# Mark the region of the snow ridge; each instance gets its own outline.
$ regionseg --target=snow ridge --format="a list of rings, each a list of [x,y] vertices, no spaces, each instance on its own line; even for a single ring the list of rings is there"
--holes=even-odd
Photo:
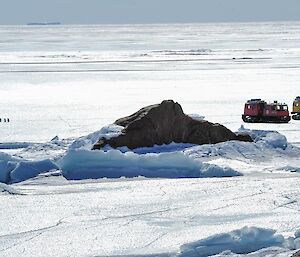
[[[51,142],[43,144],[32,144],[20,152],[18,157],[4,153],[0,153],[0,182],[7,183],[14,183],[26,180],[43,173],[55,170],[61,170],[64,177],[71,180],[86,179],[131,177],[166,178],[192,178],[215,177],[229,177],[242,175],[241,171],[225,165],[221,165],[212,162],[218,159],[262,162],[276,158],[285,157],[293,161],[300,158],[300,149],[288,144],[286,137],[275,131],[248,130],[243,127],[240,128],[239,133],[249,133],[254,141],[253,143],[236,141],[230,141],[217,144],[197,145],[172,143],[167,145],[139,148],[132,150],[125,147],[114,149],[107,147],[102,150],[90,150],[100,137],[109,138],[122,133],[123,126],[109,125],[101,129],[101,130],[75,140],[60,140],[56,136]],[[297,162],[292,162],[287,165],[283,165],[279,170],[291,172],[300,172]],[[36,159],[26,159],[26,156],[36,156]],[[278,170],[277,166],[273,170]]]
[[[240,173],[230,168],[221,168],[216,165],[206,164],[194,160],[185,155],[181,152],[163,153],[158,154],[150,153],[141,155],[131,152],[123,153],[117,150],[110,150],[106,152],[101,150],[90,151],[88,150],[71,150],[60,160],[59,165],[63,172],[63,175],[68,179],[77,179],[100,178],[106,177],[110,178],[129,177],[135,177],[142,176],[150,178],[187,178],[210,177],[228,177],[241,175]]]

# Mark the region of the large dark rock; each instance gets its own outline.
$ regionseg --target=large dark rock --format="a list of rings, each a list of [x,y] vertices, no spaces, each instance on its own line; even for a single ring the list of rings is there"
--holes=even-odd
[[[184,114],[184,113],[180,105],[171,100],[166,100],[159,104],[153,105],[142,108],[137,112],[127,117],[122,118],[115,121],[116,124],[124,127],[123,133],[116,137],[109,139],[102,138],[94,145],[93,149],[100,149],[107,144],[114,148],[125,146],[131,149],[142,147],[150,147],[154,145],[170,144],[172,142],[198,144],[198,145],[216,143],[232,140],[248,141],[252,141],[251,137],[246,135],[237,135],[222,125],[212,123],[202,120],[196,120]]]

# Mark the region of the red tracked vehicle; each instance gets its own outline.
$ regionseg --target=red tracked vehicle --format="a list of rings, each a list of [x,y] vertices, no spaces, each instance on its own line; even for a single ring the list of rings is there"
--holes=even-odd
[[[245,104],[244,111],[244,115],[243,113],[242,118],[244,122],[259,123],[288,123],[291,119],[288,108],[287,104],[277,103],[279,102],[275,101],[272,103],[268,103],[263,100],[259,99],[250,99],[252,100],[248,100]]]

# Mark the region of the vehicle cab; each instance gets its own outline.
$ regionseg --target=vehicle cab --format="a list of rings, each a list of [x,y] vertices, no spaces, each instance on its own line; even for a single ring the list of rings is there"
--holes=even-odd
[[[260,99],[250,99],[252,100],[248,100],[245,104],[244,111],[244,115],[247,116],[259,116],[263,115],[264,105],[265,107],[266,102]]]
[[[292,119],[296,120],[300,120],[300,96],[297,96],[294,101],[293,104],[293,108],[292,112],[293,116],[292,114]]]
[[[293,103],[293,107],[292,114],[296,113],[300,113],[300,96],[297,96],[294,101]]]

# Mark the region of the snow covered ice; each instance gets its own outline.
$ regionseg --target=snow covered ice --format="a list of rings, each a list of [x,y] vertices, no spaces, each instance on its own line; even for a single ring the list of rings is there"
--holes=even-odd
[[[106,177],[113,178],[126,177],[128,178],[141,176],[151,178],[188,178],[211,177],[225,177],[238,176],[240,173],[229,168],[221,168],[215,165],[209,164],[204,164],[195,161],[189,158],[181,152],[169,153],[162,153],[158,154],[154,153],[150,153],[142,155],[130,152],[123,153],[117,150],[110,150],[107,152],[101,151],[74,150],[76,151],[69,151],[67,155],[61,159],[60,166],[64,176],[69,179],[77,179],[100,178]]]
[[[175,257],[214,256],[289,256],[300,248],[300,135],[300,122],[292,121],[288,124],[248,124],[243,128],[241,118],[244,103],[249,97],[283,101],[290,105],[295,96],[299,94],[300,23],[251,23],[247,24],[216,24],[93,26],[27,27],[23,26],[1,26],[0,77],[1,115],[11,118],[9,123],[0,123],[0,256],[81,256],[170,256]],[[252,135],[253,143],[232,141],[211,145],[172,144],[131,150],[124,148],[89,151],[100,136],[108,138],[120,134],[123,127],[111,125],[116,119],[130,114],[143,106],[160,102],[164,99],[173,99],[181,104],[185,112],[196,118],[222,123],[230,129]],[[15,42],[16,34],[24,40]]]
[[[269,131],[250,130],[254,143],[233,141],[210,145],[197,146],[172,144],[168,146],[160,146],[161,153],[156,152],[158,147],[137,149],[135,153],[125,149],[117,150],[108,149],[91,151],[86,149],[94,139],[94,133],[71,143],[64,154],[52,155],[56,158],[46,161],[25,161],[22,155],[29,156],[28,151],[35,155],[35,147],[30,147],[20,152],[18,158],[3,154],[1,162],[15,163],[15,169],[9,177],[25,180],[20,183],[8,185],[0,184],[0,198],[3,202],[2,223],[3,231],[0,237],[0,245],[3,256],[15,256],[22,255],[24,248],[29,256],[69,256],[150,256],[206,256],[216,254],[224,255],[245,254],[251,253],[255,256],[266,256],[271,253],[281,253],[287,256],[300,247],[299,238],[299,175],[286,168],[287,163],[293,167],[300,167],[300,149],[288,143],[285,137],[277,132]],[[49,142],[43,145],[43,151],[53,148]],[[186,179],[164,179],[160,177],[186,177]],[[104,129],[109,137],[108,131],[116,132],[108,126]],[[55,144],[65,149],[65,145],[56,140]],[[89,180],[95,176],[107,178],[99,180]],[[86,179],[76,181],[64,179]],[[145,177],[157,177],[149,180]],[[42,247],[47,241],[47,248]],[[224,174],[231,177],[223,178]]]

